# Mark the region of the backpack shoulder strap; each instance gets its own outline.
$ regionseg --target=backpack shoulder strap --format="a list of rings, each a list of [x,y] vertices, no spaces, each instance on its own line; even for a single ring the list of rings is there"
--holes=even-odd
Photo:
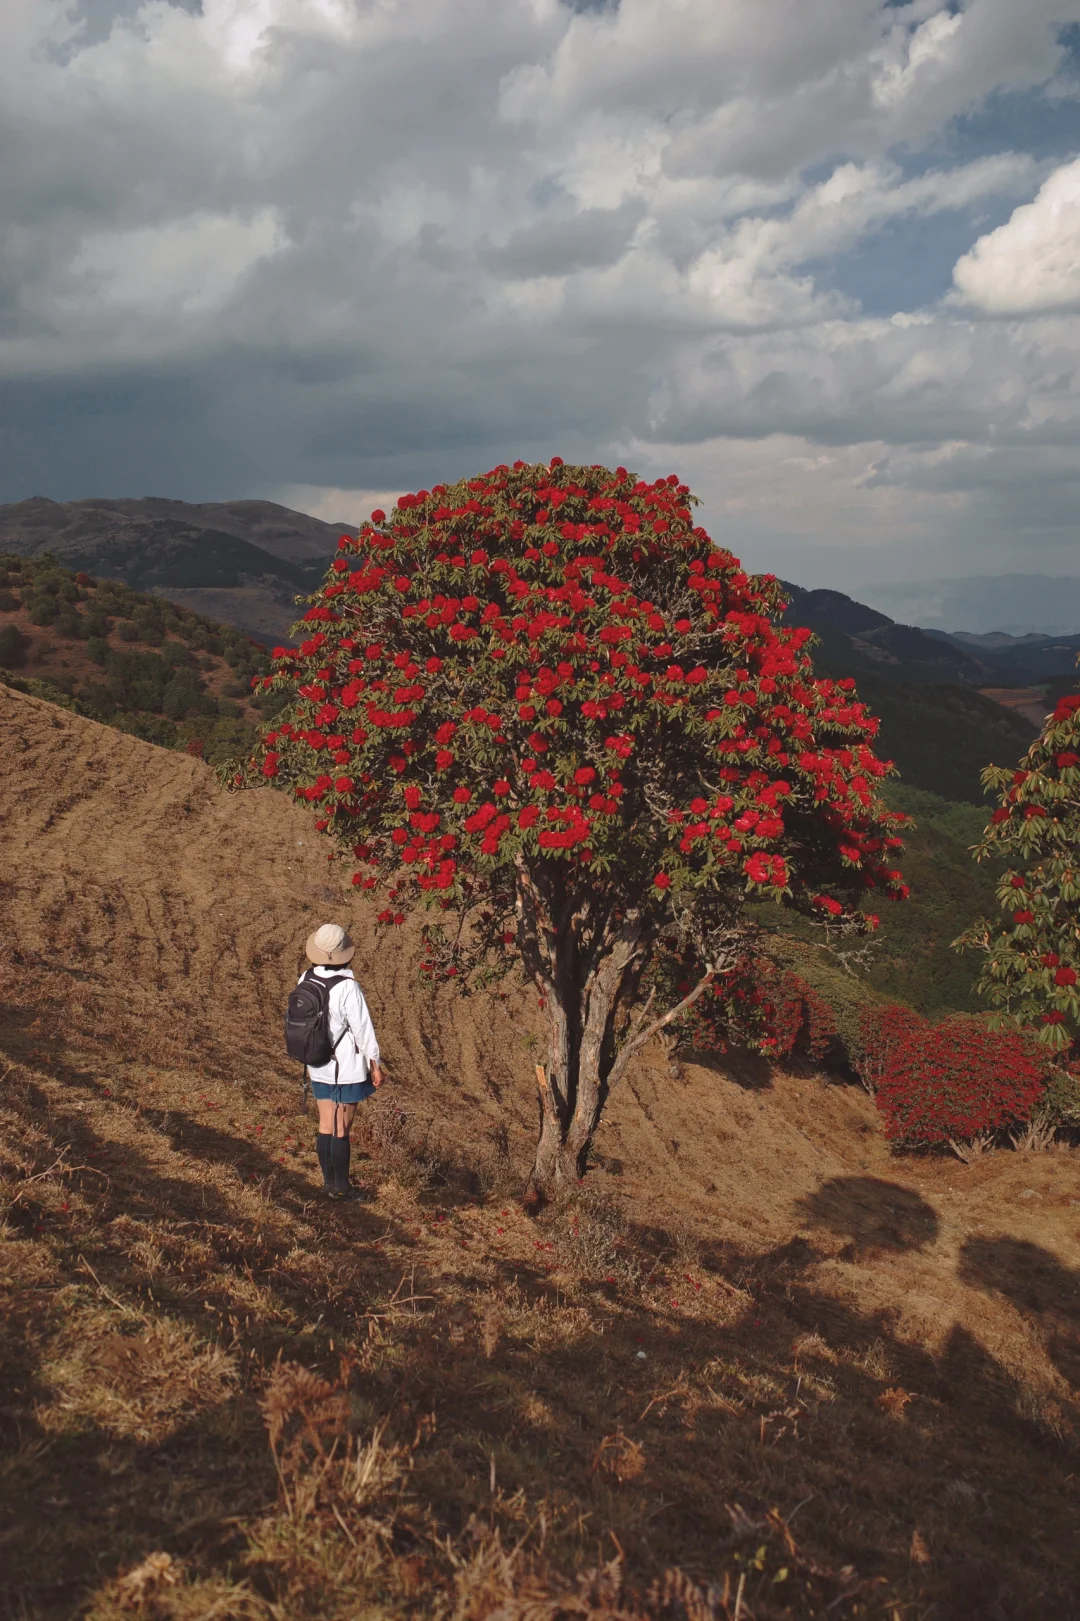
[[[338,975],[325,979],[320,979],[319,983],[326,987],[328,1000],[330,991],[340,983],[347,983],[352,976],[348,975]],[[336,1049],[350,1029],[347,1018],[339,1036],[333,1044],[332,1052],[336,1055]]]

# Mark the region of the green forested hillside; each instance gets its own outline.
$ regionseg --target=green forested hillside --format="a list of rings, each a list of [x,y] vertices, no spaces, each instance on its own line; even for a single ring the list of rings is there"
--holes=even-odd
[[[281,706],[280,697],[265,700],[252,694],[251,680],[270,667],[266,649],[238,630],[177,607],[161,597],[60,567],[48,554],[32,559],[0,554],[0,674],[7,683],[165,747],[186,749],[216,764],[248,750],[260,720]]]
[[[861,672],[857,675],[859,696],[882,721],[876,750],[895,762],[903,782],[946,799],[980,805],[985,802],[980,780],[982,770],[990,763],[1011,766],[1017,762],[1035,738],[1035,729],[1028,721],[971,688],[956,686],[912,686]]]
[[[910,898],[899,904],[881,904],[880,926],[865,951],[847,952],[849,969],[828,949],[822,930],[772,906],[755,908],[756,919],[771,933],[773,945],[768,954],[787,962],[825,997],[836,1015],[856,1009],[875,995],[903,1002],[932,1017],[955,1011],[978,1011],[981,1006],[973,991],[979,963],[952,950],[951,943],[975,919],[996,912],[996,868],[974,862],[970,848],[979,841],[989,812],[971,804],[951,801],[895,780],[888,783],[883,794],[890,806],[916,819],[906,833],[901,863],[910,888]]]
[[[989,812],[972,805],[956,803],[903,783],[891,783],[884,794],[893,807],[915,817],[915,825],[906,834],[903,868],[912,893],[906,903],[883,908],[876,954],[866,977],[871,986],[928,1014],[979,1009],[980,1004],[972,991],[979,965],[975,959],[952,951],[951,941],[978,916],[995,914],[997,867],[975,863],[970,848],[980,840]]]

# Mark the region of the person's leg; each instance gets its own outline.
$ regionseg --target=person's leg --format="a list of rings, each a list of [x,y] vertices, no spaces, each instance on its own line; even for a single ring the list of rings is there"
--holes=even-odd
[[[332,1148],[335,1129],[335,1114],[337,1106],[332,1099],[316,1099],[319,1118],[316,1146],[318,1161],[323,1176],[324,1188],[328,1191],[334,1187],[334,1177],[332,1161]]]
[[[330,1153],[333,1176],[334,1191],[339,1197],[350,1191],[349,1176],[351,1153],[351,1146],[349,1132],[356,1108],[356,1104],[336,1104],[334,1119],[334,1133],[330,1146]]]

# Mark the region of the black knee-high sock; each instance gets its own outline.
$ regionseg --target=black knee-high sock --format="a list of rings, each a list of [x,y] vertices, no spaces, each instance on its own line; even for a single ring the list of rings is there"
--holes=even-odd
[[[316,1136],[316,1146],[318,1161],[323,1177],[325,1187],[329,1188],[333,1186],[332,1145],[334,1140],[332,1134],[319,1132]]]
[[[341,1193],[349,1188],[349,1175],[351,1152],[350,1138],[347,1134],[343,1136],[335,1135],[331,1140],[331,1148],[330,1155],[335,1189]]]

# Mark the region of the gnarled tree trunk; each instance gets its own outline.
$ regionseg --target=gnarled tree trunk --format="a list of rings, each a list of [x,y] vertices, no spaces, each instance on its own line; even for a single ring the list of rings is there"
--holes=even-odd
[[[538,1198],[550,1201],[561,1198],[584,1178],[587,1155],[610,1089],[643,1044],[695,1002],[715,976],[711,966],[691,992],[672,1009],[650,1021],[652,996],[616,1040],[621,1005],[635,985],[648,944],[640,912],[631,907],[617,917],[610,910],[597,913],[593,897],[578,898],[562,889],[552,893],[549,874],[518,865],[517,910],[522,954],[547,1010],[549,1030],[547,1065],[537,1065],[540,1129],[531,1182]]]
[[[613,1025],[620,995],[634,965],[641,943],[639,920],[634,913],[617,928],[582,985],[575,984],[569,969],[576,954],[571,941],[555,953],[555,972],[545,996],[549,1009],[550,1040],[547,1071],[537,1066],[541,1115],[540,1135],[533,1172],[533,1184],[540,1198],[558,1198],[584,1176],[586,1157],[606,1099],[614,1045]]]

